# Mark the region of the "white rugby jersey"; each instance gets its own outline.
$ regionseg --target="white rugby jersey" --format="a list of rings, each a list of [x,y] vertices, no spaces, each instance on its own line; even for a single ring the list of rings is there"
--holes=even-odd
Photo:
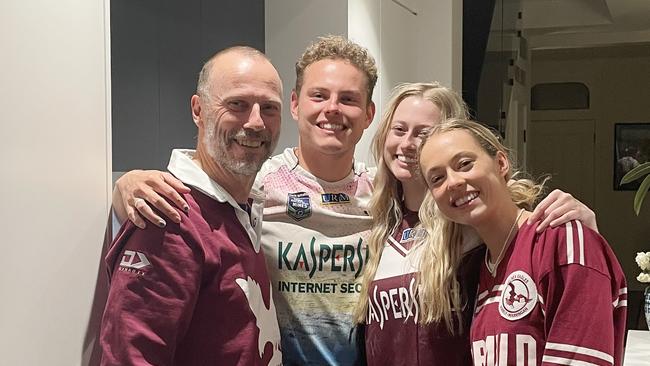
[[[575,220],[554,228],[548,228],[541,233],[535,233],[536,224],[522,225],[500,264],[494,277],[490,274],[485,265],[481,266],[479,286],[473,323],[471,329],[472,353],[475,365],[621,365],[626,321],[627,287],[622,269],[610,247],[600,235]]]
[[[285,365],[351,365],[356,357],[356,345],[349,341],[351,330],[353,326],[352,315],[358,299],[361,285],[354,281],[360,276],[366,261],[367,250],[366,243],[371,224],[371,218],[366,210],[371,195],[374,170],[370,171],[363,163],[356,162],[348,177],[338,182],[327,182],[317,178],[298,165],[298,160],[292,148],[288,148],[283,153],[272,158],[262,167],[255,186],[264,190],[266,197],[261,239],[271,279],[282,339],[283,361]]]

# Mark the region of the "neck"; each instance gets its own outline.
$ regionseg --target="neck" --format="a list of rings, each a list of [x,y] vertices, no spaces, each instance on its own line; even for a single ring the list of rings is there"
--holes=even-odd
[[[488,249],[491,260],[495,261],[503,249],[514,236],[523,219],[523,215],[519,215],[520,210],[514,203],[505,208],[497,210],[499,219],[497,220],[490,220],[484,224],[475,227],[479,235],[486,245]]]
[[[353,162],[354,160],[353,151],[338,155],[328,155],[324,156],[322,153],[308,149],[305,149],[299,145],[294,151],[298,159],[300,166],[318,178],[330,182],[334,182],[339,181],[348,176],[353,168]]]
[[[254,180],[255,176],[249,176],[236,174],[231,172],[215,162],[204,149],[197,147],[197,149],[193,159],[199,166],[211,179],[217,183],[233,197],[237,203],[243,204],[247,203]]]
[[[420,179],[411,179],[400,182],[402,187],[404,204],[407,209],[414,212],[418,211],[423,201],[427,191],[427,188],[424,184]]]

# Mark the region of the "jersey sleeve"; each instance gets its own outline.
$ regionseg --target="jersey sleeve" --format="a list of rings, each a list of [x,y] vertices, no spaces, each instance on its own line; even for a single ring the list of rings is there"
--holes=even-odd
[[[202,256],[196,245],[187,242],[192,239],[172,229],[170,224],[166,230],[149,225],[146,230],[140,230],[129,224],[130,228],[123,230],[111,249],[107,258],[109,272],[111,276],[109,292],[101,327],[100,341],[102,349],[102,365],[172,365],[177,344],[181,341],[190,321],[200,284]]]
[[[622,365],[623,341],[625,330],[626,306],[626,285],[620,266],[606,241],[598,234],[576,222],[572,222],[551,239],[557,241],[556,249],[548,259],[542,254],[541,262],[553,263],[552,267],[542,278],[539,285],[539,297],[544,313],[546,344],[542,361],[542,365],[564,365],[579,361],[595,365]]]

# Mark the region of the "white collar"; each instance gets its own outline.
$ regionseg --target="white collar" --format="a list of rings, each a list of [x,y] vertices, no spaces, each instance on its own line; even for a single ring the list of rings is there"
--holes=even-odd
[[[168,170],[184,183],[193,187],[204,194],[222,203],[229,203],[235,210],[236,215],[242,225],[247,232],[256,251],[259,252],[260,244],[259,239],[260,235],[262,208],[263,210],[263,194],[256,190],[251,190],[250,197],[254,200],[251,209],[250,216],[225,189],[212,179],[194,162],[193,157],[196,150],[184,149],[173,149],[168,166]]]
[[[189,149],[173,149],[168,166],[168,170],[175,176],[186,184],[190,185],[206,195],[222,203],[228,202],[235,207],[239,207],[239,205],[233,197],[222,187],[208,176],[193,160],[195,150]],[[255,200],[263,199],[263,195],[257,190],[252,190],[249,196]]]

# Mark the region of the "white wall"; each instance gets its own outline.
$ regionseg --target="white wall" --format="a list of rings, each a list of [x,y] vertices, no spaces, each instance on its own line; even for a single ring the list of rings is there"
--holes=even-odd
[[[295,81],[294,63],[307,45],[321,35],[330,34],[344,35],[367,48],[377,60],[380,75],[373,97],[378,110],[375,119],[358,144],[355,154],[356,159],[373,164],[370,152],[370,144],[391,88],[400,82],[430,81],[437,80],[460,91],[462,83],[462,2],[455,0],[399,0],[417,12],[416,16],[391,0],[342,0],[328,1],[306,0],[302,1],[288,0],[265,0],[266,22],[266,51],[279,71],[284,83],[285,104],[281,137],[277,151],[297,144],[298,132],[289,112],[289,95]]]
[[[3,0],[0,4],[0,148],[2,176],[0,186],[3,196],[0,212],[2,227],[0,266],[0,365],[77,365],[82,363],[84,339],[91,308],[108,206],[110,155],[108,27],[108,0],[63,0],[55,2],[40,0]]]

